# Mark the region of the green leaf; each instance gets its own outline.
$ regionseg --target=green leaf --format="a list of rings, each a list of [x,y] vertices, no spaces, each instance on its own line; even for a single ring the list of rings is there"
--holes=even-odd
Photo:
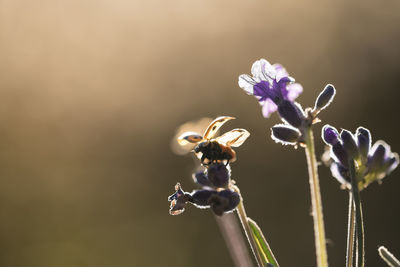
[[[256,222],[249,218],[247,218],[248,223],[250,227],[254,238],[260,251],[262,251],[264,263],[268,266],[280,267],[274,256],[262,232]]]

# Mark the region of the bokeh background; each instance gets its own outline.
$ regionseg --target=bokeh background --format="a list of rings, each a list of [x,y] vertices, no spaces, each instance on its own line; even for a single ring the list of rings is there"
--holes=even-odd
[[[260,224],[282,266],[315,266],[314,249],[309,189],[304,152],[274,143],[270,138],[270,127],[279,121],[276,115],[264,120],[255,98],[246,95],[237,85],[238,74],[249,73],[253,62],[260,58],[282,63],[305,89],[299,100],[304,106],[312,105],[316,96],[328,81],[335,85],[338,92],[334,102],[321,116],[323,122],[352,130],[361,125],[371,129],[374,140],[385,139],[395,151],[400,151],[399,129],[400,35],[399,0],[367,1],[286,0],[280,1],[176,0],[116,1],[1,0],[0,7],[0,265],[9,267],[134,266],[231,266],[232,263],[211,211],[189,207],[182,216],[169,216],[167,198],[178,180],[187,191],[195,187],[190,179],[194,164],[191,156],[178,156],[171,152],[170,143],[178,126],[187,121],[207,116],[232,115],[239,118],[225,125],[223,131],[242,126],[251,132],[251,137],[238,150],[238,161],[232,165],[234,177],[241,188],[248,214]],[[377,245],[385,245],[400,257],[400,226],[399,206],[400,170],[396,170],[382,185],[373,184],[363,194],[368,266],[385,266],[376,253]],[[320,170],[330,266],[344,266],[347,214],[347,195],[322,165]],[[318,155],[323,153],[322,142],[317,138]],[[314,128],[319,137],[321,124]]]

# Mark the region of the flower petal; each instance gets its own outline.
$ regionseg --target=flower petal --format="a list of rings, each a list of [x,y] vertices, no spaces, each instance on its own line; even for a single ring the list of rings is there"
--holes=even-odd
[[[249,75],[243,74],[239,76],[238,84],[242,89],[246,91],[247,94],[252,95],[253,95],[253,87],[256,83]]]
[[[293,83],[295,84],[290,84],[286,87],[288,92],[287,97],[287,98],[289,101],[293,101],[302,93],[303,89],[303,87],[298,83]]]
[[[395,169],[396,169],[399,164],[399,155],[396,153],[391,153],[391,158],[388,159],[385,164],[386,166],[386,173],[389,174]]]
[[[276,79],[278,83],[282,78],[286,77],[289,77],[289,75],[285,68],[280,64],[278,63],[274,64],[273,65],[274,70],[275,68],[276,74]]]
[[[270,98],[271,98],[271,93],[273,93],[273,90],[271,90],[270,85],[268,81],[261,81],[261,82],[256,84],[254,87],[254,93],[253,91],[254,96],[259,97],[259,101],[265,101],[265,99]]]
[[[271,114],[277,110],[278,108],[276,104],[270,99],[266,99],[266,101],[261,104],[262,106],[262,113],[265,118],[269,118]]]
[[[344,187],[349,189],[351,188],[351,184],[349,178],[346,177],[346,172],[344,168],[337,163],[335,162],[334,161],[330,167],[331,172],[333,177],[337,179]]]
[[[266,60],[265,59],[261,59],[253,63],[251,70],[252,75],[257,79],[262,80],[267,80],[274,79],[276,75],[276,71],[274,67]]]

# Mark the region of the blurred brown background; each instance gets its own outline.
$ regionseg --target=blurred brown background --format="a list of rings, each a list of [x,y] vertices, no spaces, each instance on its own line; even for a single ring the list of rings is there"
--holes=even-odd
[[[237,85],[237,75],[250,72],[251,63],[260,58],[282,63],[305,89],[299,100],[304,106],[310,105],[327,82],[334,84],[338,91],[334,104],[321,115],[323,122],[352,130],[362,125],[372,130],[374,140],[385,139],[395,151],[400,151],[398,116],[400,71],[400,4],[399,0],[367,1],[328,1],[306,0],[263,1],[191,0],[105,1],[1,0],[0,8],[0,266],[14,267],[125,266],[228,266],[232,263],[211,212],[190,207],[180,216],[169,216],[167,198],[178,180],[186,190],[194,189],[189,177],[194,166],[191,158],[174,155],[170,148],[170,141],[180,123],[206,116],[231,115],[239,118],[223,127],[223,131],[242,126],[253,134],[237,152],[239,160],[232,165],[234,176],[242,190],[249,215],[260,224],[282,266],[315,266],[309,187],[303,151],[275,144],[270,138],[269,128],[278,121],[277,115],[266,121],[255,99],[246,95]],[[375,251],[382,243],[400,257],[400,223],[399,208],[400,170],[396,170],[382,185],[374,184],[363,192],[367,250],[367,266],[385,266]],[[347,205],[347,197],[325,167],[320,167],[330,266],[344,266]],[[322,141],[317,138],[318,154],[323,152]],[[320,132],[321,124],[314,129],[317,136]]]

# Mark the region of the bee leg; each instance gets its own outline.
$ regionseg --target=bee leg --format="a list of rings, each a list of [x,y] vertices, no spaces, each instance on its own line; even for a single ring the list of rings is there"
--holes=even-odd
[[[225,166],[228,166],[230,161],[229,162],[229,158],[226,162]]]
[[[206,166],[210,165],[211,161],[207,158],[206,157],[204,154],[201,159],[202,164],[205,166]]]
[[[204,154],[200,157],[202,158],[200,159],[202,164],[204,165],[204,162],[206,158]]]

